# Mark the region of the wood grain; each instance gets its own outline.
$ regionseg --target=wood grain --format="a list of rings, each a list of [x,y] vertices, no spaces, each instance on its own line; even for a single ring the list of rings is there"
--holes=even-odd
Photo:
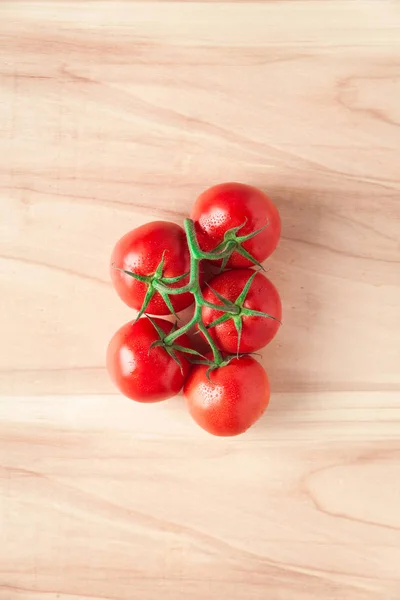
[[[0,9],[0,279],[0,600],[132,600],[228,598],[232,600],[400,600],[400,312],[400,159],[400,5],[386,0],[337,1],[292,0],[268,2],[1,2]],[[275,393],[265,418],[247,435],[233,440],[215,440],[196,428],[184,410],[182,397],[151,407],[136,405],[115,394],[104,370],[104,349],[113,331],[132,316],[113,293],[108,278],[109,253],[116,239],[131,227],[161,217],[181,223],[196,196],[207,186],[226,180],[242,181],[262,187],[275,199],[283,219],[283,239],[267,266],[284,302],[284,328],[262,357]]]

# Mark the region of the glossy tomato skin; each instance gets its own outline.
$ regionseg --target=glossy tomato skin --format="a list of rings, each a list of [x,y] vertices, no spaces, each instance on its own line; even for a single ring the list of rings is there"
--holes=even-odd
[[[278,210],[270,198],[258,188],[239,183],[223,183],[210,188],[200,195],[193,206],[191,217],[195,222],[196,230],[201,248],[205,251],[211,251],[222,241],[227,230],[246,223],[237,235],[246,235],[268,224],[266,228],[255,237],[243,243],[243,248],[249,252],[260,263],[273,253],[278,243],[281,231],[281,223]],[[235,252],[230,257],[227,266],[231,268],[240,268],[252,266],[251,261]]]
[[[249,356],[234,359],[226,366],[218,368],[210,373],[210,380],[206,377],[207,366],[198,365],[193,368],[184,386],[184,393],[189,412],[198,425],[210,433],[217,436],[233,436],[243,433],[260,418],[269,403],[270,389],[268,378],[264,369],[256,360]]]
[[[111,279],[116,290],[121,299],[130,307],[140,311],[146,294],[147,285],[118,270],[123,269],[147,276],[153,275],[162,258],[165,250],[163,276],[168,277],[175,277],[190,271],[190,258],[184,230],[176,224],[162,221],[155,221],[141,226],[124,235],[117,243],[112,253],[111,260]],[[161,297],[157,292],[150,302],[146,310],[147,314],[160,315],[168,315],[170,311]],[[193,301],[192,294],[187,293],[180,295],[171,295],[170,299],[176,313],[191,305]],[[189,282],[189,276],[177,283],[173,284],[173,287],[181,287]]]
[[[167,352],[161,347],[152,348],[149,353],[150,344],[159,339],[158,333],[147,317],[142,317],[137,321],[128,322],[117,331],[110,342],[107,351],[107,368],[111,378],[121,393],[133,400],[148,403],[164,400],[177,394],[180,390],[190,370],[190,366],[183,353],[176,352],[182,364],[182,373],[179,366]],[[162,319],[155,318],[154,321],[168,334],[172,328],[172,323]],[[176,343],[186,347],[190,347],[190,342],[186,335],[181,335]]]
[[[239,352],[244,353],[254,352],[264,347],[274,338],[279,328],[282,317],[282,306],[279,294],[272,282],[261,273],[257,273],[254,278],[244,301],[243,306],[248,309],[261,311],[274,317],[280,321],[263,317],[242,315],[242,328]],[[245,286],[248,280],[255,272],[250,269],[240,269],[223,272],[209,281],[210,287],[214,289],[229,300],[235,302]],[[230,319],[208,330],[220,349],[228,353],[236,353],[238,344],[238,333],[234,321]],[[202,322],[207,326],[224,313],[207,307],[202,307]],[[206,300],[215,304],[222,304],[220,300],[215,296],[211,289],[206,288],[203,295]]]

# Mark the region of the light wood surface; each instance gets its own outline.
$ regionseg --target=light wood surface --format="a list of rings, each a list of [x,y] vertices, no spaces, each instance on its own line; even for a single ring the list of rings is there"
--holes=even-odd
[[[400,600],[400,293],[400,3],[392,1],[152,2],[0,2],[0,282],[0,600]],[[230,179],[254,184],[268,191],[280,208],[284,233],[279,249],[267,265],[284,301],[284,328],[262,357],[274,390],[269,411],[247,435],[233,439],[213,439],[190,422],[181,397],[153,406],[140,406],[115,394],[104,370],[104,349],[111,334],[132,315],[112,291],[108,276],[109,253],[117,237],[139,224],[164,217],[181,223],[195,197],[209,185]]]

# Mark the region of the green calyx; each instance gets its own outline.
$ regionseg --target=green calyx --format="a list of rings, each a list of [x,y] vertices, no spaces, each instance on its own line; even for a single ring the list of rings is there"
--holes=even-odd
[[[208,366],[208,368],[206,371],[206,376],[209,381],[211,381],[211,373],[217,369],[225,366],[229,365],[232,360],[241,358],[242,357],[250,355],[246,353],[244,354],[226,354],[220,362],[213,360],[206,359],[202,360],[197,360],[197,359],[190,361],[194,364]]]
[[[155,294],[159,293],[163,299],[169,311],[179,320],[179,316],[175,312],[167,291],[157,289],[157,284],[166,285],[177,283],[187,277],[191,273],[188,272],[176,277],[164,277],[163,273],[165,260],[165,252],[164,250],[161,260],[156,269],[153,275],[146,276],[138,274],[132,271],[118,268],[114,266],[114,268],[143,283],[147,286],[146,294],[141,308],[136,318],[137,321],[143,314],[145,314],[150,302]]]
[[[237,356],[239,356],[240,347],[243,324],[243,318],[248,317],[261,317],[275,320],[281,323],[279,319],[267,313],[247,308],[244,304],[248,293],[255,277],[259,273],[256,270],[249,278],[241,292],[234,303],[234,305],[238,307],[239,311],[237,314],[231,314],[225,313],[216,319],[207,326],[207,329],[209,329],[228,321],[228,320],[232,319],[234,323],[238,336],[237,351]],[[223,298],[218,292],[209,286],[208,286],[216,297],[220,299]]]
[[[155,273],[149,276],[139,275],[133,272],[120,269],[124,273],[147,285],[147,290],[143,304],[138,314],[137,319],[145,313],[154,294],[159,293],[162,297],[171,314],[178,318],[171,303],[170,296],[191,292],[193,296],[195,306],[193,316],[188,323],[179,328],[175,326],[170,333],[166,334],[151,317],[147,316],[157,331],[159,338],[150,346],[149,353],[153,347],[162,346],[179,365],[182,370],[182,365],[176,352],[182,352],[193,356],[187,360],[195,364],[208,364],[207,377],[215,369],[227,365],[234,358],[238,358],[243,316],[255,316],[274,317],[245,308],[243,304],[251,284],[257,272],[252,275],[235,303],[230,301],[214,290],[212,290],[222,304],[215,304],[204,299],[199,280],[200,270],[200,264],[202,260],[216,261],[222,260],[223,270],[233,252],[237,252],[248,259],[254,264],[263,269],[262,265],[243,248],[242,244],[264,230],[266,226],[247,235],[241,236],[237,234],[245,223],[226,232],[223,241],[211,252],[205,252],[200,248],[195,231],[194,222],[190,219],[185,219],[184,224],[190,256],[190,271],[177,277],[169,278],[163,276],[165,251]],[[211,335],[209,329],[233,317],[238,333],[238,351],[237,355],[222,356]],[[176,343],[177,339],[196,325],[207,341],[213,354],[213,359],[209,360],[193,349],[184,347]],[[203,305],[221,312],[222,316],[207,327],[203,323],[201,314]],[[179,287],[170,287],[189,276],[189,283]]]
[[[186,353],[198,357],[205,359],[203,355],[195,350],[175,343],[166,341],[167,334],[164,331],[156,322],[155,320],[148,315],[146,316],[149,320],[155,329],[159,336],[159,339],[152,343],[149,348],[148,353],[150,354],[151,350],[156,347],[162,347],[180,367],[181,372],[183,372],[183,368],[182,363],[179,357],[176,352]],[[177,332],[177,324],[175,323],[173,327],[173,332]]]
[[[225,244],[231,249],[231,253],[236,252],[248,260],[253,264],[264,270],[264,268],[261,263],[250,254],[242,245],[245,242],[253,238],[264,230],[268,225],[268,224],[249,234],[241,236],[237,234],[246,225],[247,219],[242,224],[231,229],[226,232],[225,233],[223,242],[214,250],[216,251]],[[230,256],[224,256],[221,267],[222,272],[225,268]]]

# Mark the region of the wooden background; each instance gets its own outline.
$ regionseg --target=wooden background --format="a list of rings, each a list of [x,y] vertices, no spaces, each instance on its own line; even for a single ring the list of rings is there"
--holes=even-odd
[[[400,600],[400,400],[399,395],[400,269],[400,2],[389,1],[160,2],[0,2],[0,395],[0,600]],[[238,439],[216,439],[197,428],[185,411],[181,397],[153,406],[140,406],[115,394],[104,370],[104,349],[114,330],[133,316],[112,291],[108,276],[108,259],[115,240],[129,229],[150,220],[165,218],[181,223],[196,196],[209,185],[230,179],[254,184],[268,191],[281,209],[284,238],[267,267],[284,301],[284,328],[262,357],[274,388],[270,409],[253,430]]]

